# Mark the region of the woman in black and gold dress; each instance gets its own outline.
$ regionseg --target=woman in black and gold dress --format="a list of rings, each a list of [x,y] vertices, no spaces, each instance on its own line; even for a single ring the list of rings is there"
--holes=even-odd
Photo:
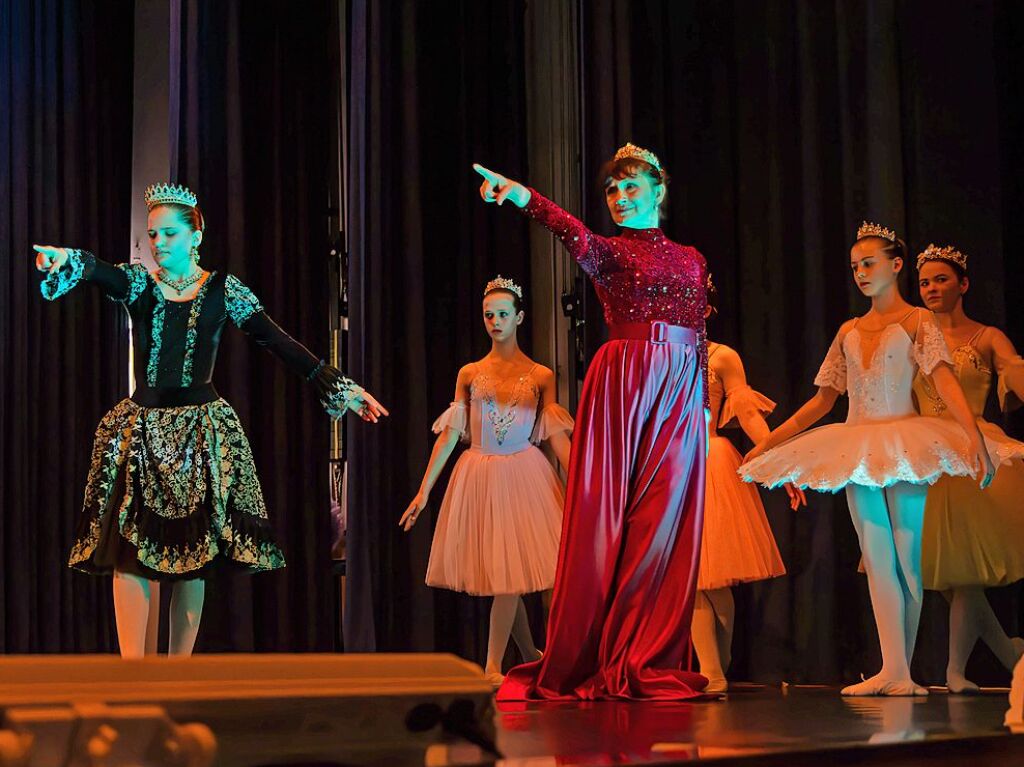
[[[46,299],[55,300],[83,281],[91,282],[126,309],[132,321],[136,390],[107,414],[97,428],[81,517],[68,565],[90,573],[114,573],[113,594],[121,656],[134,658],[156,650],[160,582],[172,582],[169,653],[190,655],[197,635],[204,597],[204,578],[212,567],[228,564],[253,573],[284,567],[284,556],[273,538],[249,443],[233,408],[218,395],[211,382],[221,335],[228,320],[314,385],[328,413],[338,419],[349,409],[372,423],[388,413],[369,393],[315,356],[273,323],[254,294],[235,276],[201,269],[198,254],[205,224],[194,194],[182,187],[159,184],[146,191],[150,246],[159,269],[149,274],[143,264],[109,264],[82,250],[36,245],[36,267],[46,274],[40,290]]]

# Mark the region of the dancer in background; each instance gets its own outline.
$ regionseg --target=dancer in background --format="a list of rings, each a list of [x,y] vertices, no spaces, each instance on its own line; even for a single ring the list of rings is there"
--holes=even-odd
[[[654,153],[627,143],[599,173],[609,213],[623,231],[616,237],[603,238],[534,190],[478,165],[473,166],[484,179],[479,193],[486,203],[510,202],[555,233],[592,280],[605,311],[610,336],[589,366],[580,400],[570,462],[562,539],[543,660],[513,669],[498,694],[499,700],[550,699],[685,699],[700,694],[707,680],[684,669],[697,575],[703,509],[707,418],[706,349],[704,334],[706,262],[696,249],[667,240],[658,223],[666,198],[668,177]]]
[[[524,319],[521,287],[500,275],[485,286],[482,316],[493,347],[482,360],[463,366],[457,378],[454,402],[432,427],[438,436],[417,494],[398,523],[408,532],[427,505],[433,485],[460,438],[472,444],[460,457],[452,473],[435,528],[426,580],[429,586],[493,597],[485,672],[495,687],[503,682],[502,665],[510,633],[525,662],[541,658],[533,640],[522,595],[550,589],[554,581],[565,491],[554,469],[535,444],[548,439],[563,469],[568,467],[573,418],[558,405],[555,373],[527,357],[518,347],[517,332]]]
[[[774,409],[775,403],[752,388],[747,382],[742,361],[737,352],[728,346],[708,341],[708,371],[711,419],[701,555],[692,627],[692,637],[702,674],[710,680],[704,692],[723,693],[729,688],[725,675],[730,663],[735,611],[731,586],[781,576],[786,572],[756,487],[742,482],[737,473],[742,458],[729,439],[718,435],[717,430],[737,422],[756,445],[771,433],[763,416]],[[793,510],[807,503],[803,491],[787,483],[785,487]],[[709,276],[707,284],[708,318],[717,310],[718,292]]]
[[[849,255],[853,277],[862,293],[871,299],[870,312],[842,324],[815,380],[819,392],[748,454],[740,472],[745,479],[774,487],[789,481],[803,488],[834,492],[844,488],[860,543],[882,652],[882,669],[875,676],[843,689],[843,695],[927,695],[927,690],[911,681],[910,667],[922,606],[921,541],[927,486],[943,475],[976,476],[984,489],[996,473],[989,452],[951,366],[951,357],[932,313],[909,305],[899,293],[898,277],[907,259],[906,245],[891,229],[864,222]],[[919,416],[914,409],[911,387],[918,370],[930,376],[949,409],[952,419]],[[849,391],[848,421],[803,432],[830,411],[839,395]]]
[[[1011,672],[1024,651],[1024,639],[1008,637],[985,596],[985,588],[1007,585],[1024,578],[1024,468],[1024,444],[1009,438],[999,427],[983,418],[994,372],[1001,375],[1001,388],[1006,394],[1007,380],[1018,388],[1010,390],[1019,398],[1024,398],[1024,383],[1002,374],[1020,359],[1010,339],[1000,329],[977,322],[964,314],[963,297],[968,289],[967,256],[951,246],[941,248],[931,245],[917,257],[919,292],[924,303],[934,314],[951,354],[955,373],[985,439],[1002,446],[1005,454],[1014,456],[1012,462],[1000,468],[990,487],[982,492],[970,478],[943,476],[928,490],[922,542],[922,574],[925,589],[941,590],[950,602],[949,655],[946,676],[950,693],[977,693],[980,689],[965,676],[966,663],[977,640],[982,638],[1005,667]],[[920,372],[913,385],[921,414],[949,418],[950,411],[931,378]]]
[[[170,610],[170,655],[190,655],[198,632],[205,594],[204,577],[221,562],[251,573],[284,567],[284,556],[273,538],[249,444],[234,409],[218,395],[211,381],[222,329],[229,320],[278,357],[288,368],[312,383],[329,415],[337,419],[350,409],[372,423],[388,413],[372,396],[282,331],[267,315],[257,297],[234,276],[201,268],[198,253],[206,226],[194,194],[182,187],[159,184],[146,190],[150,247],[159,269],[149,274],[141,263],[110,265],[83,250],[35,245],[37,268],[46,274],[40,288],[45,299],[54,300],[86,280],[127,310],[133,325],[135,392],[103,417],[96,434],[82,514],[69,559],[70,566],[92,573],[113,573],[113,593],[119,645],[123,658],[156,652],[160,582],[173,582]]]

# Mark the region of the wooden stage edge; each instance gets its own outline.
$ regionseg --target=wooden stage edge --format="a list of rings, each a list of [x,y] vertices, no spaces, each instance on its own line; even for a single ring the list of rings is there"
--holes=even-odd
[[[496,703],[479,666],[446,654],[268,654],[226,655],[206,654],[187,659],[150,658],[127,662],[113,656],[0,656],[0,767],[22,766],[11,754],[32,735],[36,755],[25,765],[66,763],[75,750],[107,747],[110,767],[129,763],[130,751],[148,750],[153,767],[204,767],[209,764],[244,767],[296,764],[347,765],[436,765],[498,763],[505,767],[678,764],[769,766],[840,765],[1024,765],[1024,735],[1014,735],[1002,725],[1009,703],[1005,690],[971,697],[935,692],[926,698],[841,698],[837,688],[737,685],[721,700],[667,703],[590,702],[547,704]],[[185,752],[195,755],[194,761],[181,761]]]

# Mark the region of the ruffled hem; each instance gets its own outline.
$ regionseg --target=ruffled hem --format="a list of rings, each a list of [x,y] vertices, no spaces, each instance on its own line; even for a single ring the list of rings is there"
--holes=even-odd
[[[533,444],[538,444],[556,434],[561,433],[572,433],[575,425],[573,418],[563,407],[556,403],[551,403],[542,409],[536,421],[530,440]]]
[[[745,481],[758,483],[773,489],[789,481],[798,487],[836,493],[848,484],[885,488],[897,483],[932,484],[942,476],[975,476],[975,471],[968,454],[968,438],[958,423],[946,419],[924,416],[909,416],[898,420],[855,424],[836,424],[819,427],[797,436],[741,466],[737,471]],[[1005,463],[1017,455],[1019,448],[1006,442],[997,442],[983,431],[987,448],[994,463]]]
[[[147,409],[125,399],[106,415],[97,429],[82,515],[68,565],[92,573],[105,573],[117,569],[157,579],[198,578],[212,566],[223,562],[253,573],[284,567],[285,560],[270,528],[248,441],[232,408],[221,399],[205,405]]]
[[[739,420],[740,415],[751,412],[758,412],[764,415],[770,414],[776,408],[776,403],[764,395],[758,392],[748,385],[737,388],[726,394],[723,404],[719,422],[719,428],[725,428],[735,420]]]
[[[440,434],[446,429],[451,429],[457,433],[462,441],[468,440],[468,408],[466,404],[462,402],[452,402],[449,407],[436,419],[431,428],[433,433]]]

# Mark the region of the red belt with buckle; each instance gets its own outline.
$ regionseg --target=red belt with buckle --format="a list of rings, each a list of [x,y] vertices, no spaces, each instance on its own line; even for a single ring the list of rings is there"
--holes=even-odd
[[[697,340],[697,331],[692,328],[672,325],[662,321],[647,323],[642,322],[632,323],[610,323],[609,328],[610,340],[637,340],[655,343],[678,343],[696,346]]]

